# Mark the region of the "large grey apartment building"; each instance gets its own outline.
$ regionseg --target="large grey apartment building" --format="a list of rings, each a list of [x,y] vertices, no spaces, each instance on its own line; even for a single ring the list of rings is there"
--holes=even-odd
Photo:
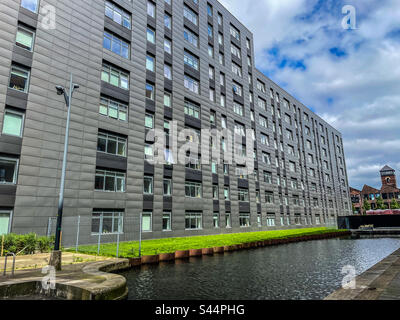
[[[67,108],[63,98],[56,94],[55,85],[68,86],[71,72],[80,88],[74,92],[71,110],[71,124],[64,208],[63,243],[72,241],[73,216],[89,221],[80,232],[85,242],[96,241],[100,223],[104,233],[120,233],[125,240],[138,237],[141,219],[144,238],[154,238],[305,227],[330,224],[339,215],[348,215],[351,211],[343,143],[340,133],[256,69],[252,33],[215,0],[1,0],[0,8],[0,234],[10,232],[47,234],[49,219],[56,216],[61,172]],[[213,163],[206,165],[192,159],[187,163],[152,164],[155,140],[147,137],[148,130],[159,129],[167,133],[174,123],[179,131],[189,128],[200,134],[201,129],[219,129],[230,128],[239,134],[251,133],[254,143],[254,172],[246,176],[233,164]],[[169,154],[167,141],[165,155]]]

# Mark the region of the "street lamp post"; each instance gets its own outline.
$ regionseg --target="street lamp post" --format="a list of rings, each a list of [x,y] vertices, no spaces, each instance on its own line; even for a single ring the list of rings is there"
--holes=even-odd
[[[70,76],[70,81],[69,94],[67,94],[65,88],[61,86],[56,86],[57,94],[59,95],[63,95],[66,103],[67,109],[67,118],[65,136],[64,149],[62,171],[59,196],[58,210],[56,231],[54,249],[51,255],[50,261],[50,265],[54,266],[57,270],[61,270],[61,257],[62,257],[60,248],[61,236],[61,232],[63,209],[64,196],[65,182],[65,178],[67,159],[68,148],[69,134],[70,121],[71,107],[71,103],[72,97],[74,90],[79,88],[78,84],[73,84],[73,77],[72,72]]]

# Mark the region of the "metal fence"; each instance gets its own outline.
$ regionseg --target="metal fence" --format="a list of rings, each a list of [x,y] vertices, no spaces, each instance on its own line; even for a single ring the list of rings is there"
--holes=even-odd
[[[116,216],[105,216],[100,213],[97,219],[85,216],[64,217],[62,221],[62,227],[61,244],[63,248],[68,250],[82,253],[121,257],[134,257],[140,255],[139,239],[140,229],[139,218]],[[49,218],[47,232],[48,237],[54,236],[56,232],[56,222],[57,218]],[[120,243],[124,243],[122,247]]]

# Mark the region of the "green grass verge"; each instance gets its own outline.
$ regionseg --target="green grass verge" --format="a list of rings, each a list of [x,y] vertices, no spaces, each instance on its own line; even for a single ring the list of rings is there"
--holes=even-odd
[[[305,229],[299,229],[241,233],[226,234],[207,236],[199,236],[180,238],[171,238],[152,240],[146,240],[142,241],[142,256],[153,255],[163,253],[172,253],[176,251],[207,248],[218,247],[241,244],[250,242],[274,239],[281,239],[306,235],[314,235],[340,231],[345,231],[341,230],[324,228],[309,228]],[[138,257],[139,241],[121,242],[119,249],[119,257],[128,258]],[[112,257],[116,257],[116,243],[102,244],[100,250],[100,255]],[[97,254],[97,245],[78,246],[78,252],[86,254]],[[65,251],[75,252],[75,248],[65,249]]]

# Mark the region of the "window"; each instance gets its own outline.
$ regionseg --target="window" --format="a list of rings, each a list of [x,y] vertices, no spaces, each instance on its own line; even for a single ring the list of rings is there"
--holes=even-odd
[[[193,117],[199,119],[200,117],[200,106],[197,105],[187,100],[185,100],[185,105],[184,110],[185,114]]]
[[[108,32],[104,31],[103,43],[103,47],[106,49],[111,51],[123,57],[124,58],[129,59],[130,51],[130,44],[129,44],[118,37]]]
[[[19,160],[14,158],[0,157],[0,184],[16,184],[17,180],[17,175]]]
[[[143,212],[142,215],[142,232],[151,232],[152,230],[152,212]]]
[[[245,130],[245,126],[239,123],[235,122],[234,127],[234,133],[237,135],[246,136]]]
[[[172,44],[170,40],[165,38],[164,41],[164,51],[169,54],[172,54]]]
[[[275,225],[275,214],[267,214],[267,226],[270,227],[274,227]]]
[[[273,204],[274,202],[274,196],[273,192],[269,191],[266,191],[265,194],[265,202],[268,204]]]
[[[219,189],[218,185],[213,185],[212,190],[213,194],[213,198],[214,200],[218,200],[219,198]]]
[[[151,1],[147,1],[147,14],[153,18],[155,18],[156,7],[154,3]]]
[[[209,78],[210,80],[214,80],[215,78],[215,71],[214,67],[210,66],[209,67]]]
[[[131,14],[123,10],[112,3],[106,0],[105,5],[105,15],[117,23],[128,29],[131,29]]]
[[[2,133],[5,134],[9,135],[22,137],[23,126],[24,118],[24,114],[20,112],[5,108],[3,127]]]
[[[149,27],[147,27],[147,41],[151,42],[151,43],[155,44],[156,33],[155,30]]]
[[[92,216],[92,220],[91,233],[94,234],[123,234],[123,215],[124,211],[120,210],[94,210]]]
[[[105,116],[123,121],[127,121],[127,114],[128,106],[101,96],[100,102],[99,113]]]
[[[242,77],[242,68],[238,65],[236,63],[232,62],[232,72],[237,75],[237,76]]]
[[[219,53],[219,61],[220,65],[224,66],[225,64],[224,54],[220,52]]]
[[[146,98],[154,101],[154,85],[150,84],[151,83],[146,83],[145,89],[146,93]]]
[[[155,57],[151,55],[147,55],[146,58],[146,69],[152,72],[155,72]]]
[[[216,112],[213,110],[211,110],[210,113],[210,123],[214,125],[216,124]]]
[[[197,25],[197,14],[195,12],[185,5],[184,4],[183,13],[184,17],[194,24],[195,25]]]
[[[243,116],[244,114],[244,106],[239,104],[235,102],[233,104],[233,111],[240,116]]]
[[[225,87],[225,74],[224,73],[220,73],[220,85],[224,87]]]
[[[269,146],[269,137],[266,135],[262,133],[260,134],[261,140],[261,144]]]
[[[167,92],[164,92],[164,106],[166,107],[170,107],[171,109],[172,105],[172,97],[171,93]]]
[[[16,45],[21,47],[27,50],[32,51],[33,49],[35,33],[29,29],[19,25],[17,30],[16,41]]]
[[[267,105],[265,100],[261,98],[258,98],[258,105],[261,110],[267,111]]]
[[[107,170],[98,170],[100,169],[96,170],[95,185],[95,191],[118,192],[125,192],[125,173],[115,171]]]
[[[164,18],[164,26],[169,29],[171,30],[172,26],[172,18],[169,14],[165,13]]]
[[[262,153],[262,159],[263,163],[268,164],[266,165],[270,165],[271,163],[271,158],[270,154],[263,152]]]
[[[226,104],[226,99],[225,95],[221,94],[220,99],[220,106],[224,108],[225,108]]]
[[[184,39],[188,42],[195,46],[196,47],[198,47],[198,36],[196,35],[192,32],[187,29],[184,29]]]
[[[186,182],[185,185],[185,193],[186,197],[193,198],[202,198],[202,184],[200,183],[190,182]]]
[[[230,212],[227,212],[225,215],[225,222],[226,228],[231,228],[231,216]]]
[[[224,38],[222,33],[218,33],[218,42],[220,46],[223,46],[224,42]]]
[[[230,188],[228,187],[224,187],[224,199],[225,201],[229,201],[230,199]]]
[[[193,55],[186,51],[184,51],[184,63],[192,68],[196,70],[199,70],[199,59]],[[211,66],[210,68],[212,68]]]
[[[201,230],[202,228],[202,213],[200,212],[192,212],[190,213],[186,213],[185,216],[185,229],[188,230]]]
[[[269,172],[265,172],[264,170],[264,182],[269,183],[267,184],[272,184],[272,173]]]
[[[241,59],[241,52],[240,48],[239,48],[233,44],[231,44],[231,54],[239,59]]]
[[[99,132],[98,137],[97,151],[115,155],[126,157],[126,153],[127,139],[123,137],[118,136],[104,132]]]
[[[112,85],[128,90],[129,88],[129,75],[126,73],[116,68],[110,66],[104,63],[103,64],[102,71],[101,80],[111,84]]]
[[[190,77],[186,75],[184,75],[184,84],[185,88],[194,93],[199,94],[199,82],[193,78]]]
[[[213,17],[213,9],[211,5],[207,3],[207,12],[208,16]]]
[[[220,227],[219,224],[220,217],[218,212],[215,212],[213,216],[213,224],[214,228],[218,228]]]
[[[251,226],[250,221],[250,214],[246,214],[240,213],[239,216],[239,221],[240,227],[244,228],[245,227],[249,227]]]
[[[162,221],[162,225],[163,231],[170,231],[172,230],[171,223],[171,212],[164,212],[163,215]]]
[[[186,163],[185,167],[189,169],[200,171],[201,171],[201,165],[200,156],[191,156],[190,153],[187,153],[186,159],[185,162]]]
[[[153,177],[151,176],[144,176],[144,180],[143,187],[144,185],[143,192],[144,194],[148,195],[152,195],[153,193]]]
[[[167,197],[173,196],[172,195],[172,180],[170,179],[164,179],[163,182],[163,195]]]
[[[38,12],[39,0],[21,0],[21,5],[22,7],[31,11],[35,13],[37,13]]]
[[[213,46],[209,45],[208,46],[208,54],[210,58],[214,58],[214,50]]]
[[[217,17],[218,21],[218,25],[222,26],[223,22],[223,18],[222,14],[218,13],[218,19]]]
[[[9,84],[9,88],[24,92],[28,92],[29,82],[30,71],[28,69],[21,67],[19,67],[13,64],[11,67],[10,79]]]
[[[209,23],[208,28],[208,36],[211,38],[213,38],[213,28]]]
[[[167,64],[164,64],[164,77],[167,79],[172,80],[172,66]]]
[[[296,166],[295,162],[289,161],[289,170],[292,172],[296,172]]]
[[[267,118],[264,117],[260,115],[259,119],[259,123],[262,127],[267,128],[268,128],[268,122]]]
[[[153,146],[149,144],[145,144],[144,149],[144,154],[145,160],[151,161],[155,159],[154,158]]]
[[[235,82],[233,82],[232,88],[233,92],[235,95],[242,96],[243,92],[242,86],[239,84]]]
[[[230,32],[231,36],[235,38],[236,40],[240,41],[240,34],[239,30],[235,28],[235,27],[231,25],[230,28]]]
[[[266,92],[265,85],[265,84],[258,80],[257,81],[257,89],[263,92],[264,93]]]
[[[243,202],[249,202],[249,193],[247,189],[243,189],[239,188],[238,191],[238,201]]]
[[[149,129],[153,129],[154,127],[154,116],[151,114],[145,114],[145,127]]]

